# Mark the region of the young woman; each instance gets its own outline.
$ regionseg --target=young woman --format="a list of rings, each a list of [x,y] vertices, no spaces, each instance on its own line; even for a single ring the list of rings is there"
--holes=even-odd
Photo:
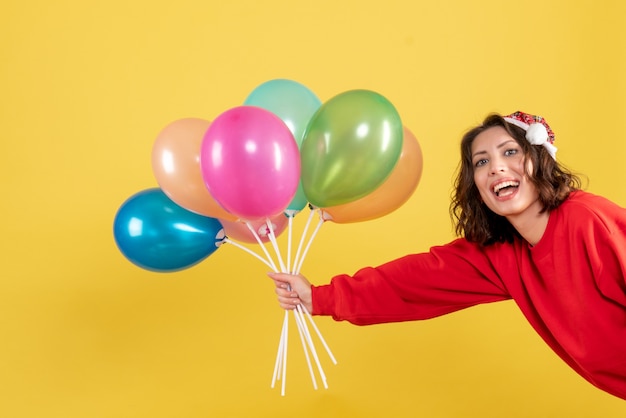
[[[626,400],[626,210],[604,198],[581,190],[581,181],[556,161],[553,133],[543,118],[519,112],[507,116],[489,115],[481,125],[467,132],[461,141],[461,161],[455,184],[456,192],[451,204],[451,212],[456,221],[456,232],[461,237],[447,244],[433,247],[426,253],[407,255],[377,267],[366,267],[351,275],[337,275],[326,285],[314,286],[302,275],[270,274],[275,283],[280,307],[289,310],[302,303],[313,315],[327,315],[359,325],[427,319],[483,303],[513,299],[539,335],[571,368],[597,387]]]

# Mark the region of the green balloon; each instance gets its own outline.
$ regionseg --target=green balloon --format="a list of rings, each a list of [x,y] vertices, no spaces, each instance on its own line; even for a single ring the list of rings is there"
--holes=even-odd
[[[313,116],[306,129],[301,146],[301,179],[304,192],[309,202],[316,207],[327,207],[351,202],[368,194],[382,184],[392,171],[402,151],[403,135],[403,125],[397,110],[386,98],[375,92],[367,90],[350,90],[335,96],[322,105]]]

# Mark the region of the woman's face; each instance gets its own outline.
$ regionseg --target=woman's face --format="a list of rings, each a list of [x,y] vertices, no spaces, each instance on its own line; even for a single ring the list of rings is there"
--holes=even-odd
[[[532,171],[532,164],[529,160],[526,168],[522,147],[507,132],[502,126],[494,126],[480,133],[474,140],[471,147],[472,161],[474,172],[474,181],[478,189],[483,202],[496,214],[507,217],[510,221],[527,213],[535,215],[541,210],[537,188],[528,179],[528,173]]]

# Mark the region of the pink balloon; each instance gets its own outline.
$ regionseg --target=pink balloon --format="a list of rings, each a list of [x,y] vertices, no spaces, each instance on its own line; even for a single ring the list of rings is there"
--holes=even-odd
[[[203,179],[211,195],[226,211],[245,220],[262,219],[280,214],[286,209],[296,192],[300,177],[300,159],[298,146],[290,130],[280,118],[271,112],[262,108],[253,106],[239,106],[226,111],[217,117],[205,132],[200,151],[200,165]]]
[[[247,243],[258,243],[253,233],[244,221],[233,221],[220,219],[225,234],[228,238]],[[258,219],[260,220],[249,221],[251,226],[262,242],[266,242],[270,241],[270,231],[265,219]],[[272,218],[269,218],[275,236],[278,237],[286,228],[288,224],[288,217],[282,213]]]

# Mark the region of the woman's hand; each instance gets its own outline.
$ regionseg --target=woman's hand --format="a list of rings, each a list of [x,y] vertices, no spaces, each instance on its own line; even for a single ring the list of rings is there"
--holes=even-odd
[[[311,283],[303,276],[284,273],[268,273],[268,275],[274,282],[276,287],[275,291],[278,297],[279,305],[284,309],[293,311],[300,303],[312,314],[312,308]]]

